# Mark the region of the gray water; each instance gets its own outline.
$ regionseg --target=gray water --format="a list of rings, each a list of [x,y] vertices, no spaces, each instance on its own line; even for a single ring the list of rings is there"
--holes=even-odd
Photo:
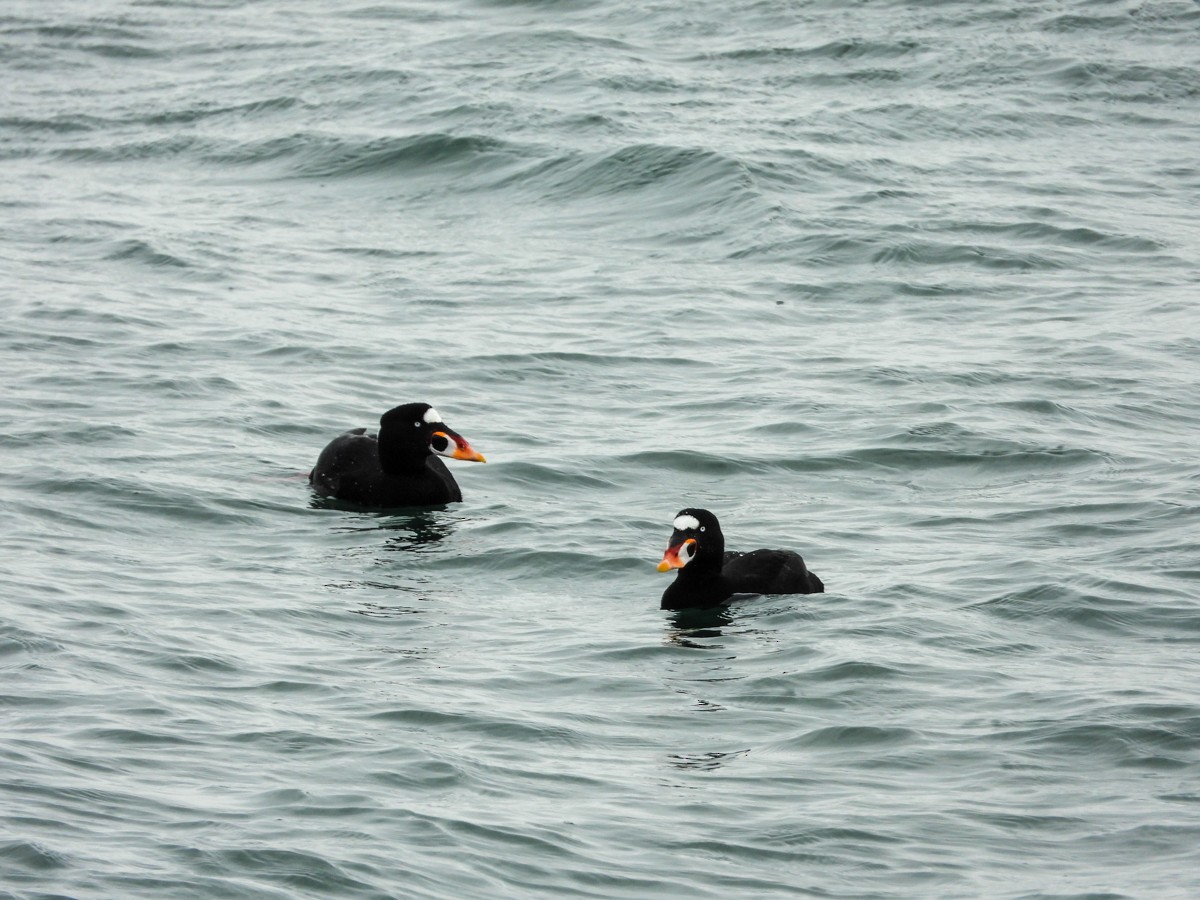
[[[1200,282],[1200,5],[1180,2],[435,2],[10,0],[0,12],[0,668],[0,895],[19,898],[746,897],[1192,897],[1200,895],[1200,498],[1197,286]],[[329,438],[415,400],[430,402],[490,461],[453,465],[465,502],[420,512],[368,513],[317,501],[304,477]],[[662,613],[659,562],[677,509],[713,508],[732,548],[795,548],[827,584],[826,595],[745,598],[720,611]]]

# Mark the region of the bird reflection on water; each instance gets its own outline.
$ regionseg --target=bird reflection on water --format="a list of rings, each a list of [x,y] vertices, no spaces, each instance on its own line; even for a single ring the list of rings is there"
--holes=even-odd
[[[704,655],[686,655],[688,674],[685,682],[676,687],[677,692],[692,699],[691,711],[699,713],[720,715],[725,709],[724,705],[700,695],[712,688],[712,682],[736,680],[742,677],[736,670],[736,656],[729,655],[721,638],[726,636],[725,629],[735,623],[735,616],[727,606],[672,611],[666,620],[669,627],[665,642],[687,649],[711,651]],[[739,759],[750,752],[746,747],[732,750],[691,750],[668,753],[664,759],[668,767],[680,770],[715,770]],[[706,670],[701,673],[693,670],[698,662]],[[711,654],[715,650],[726,650],[725,653]]]
[[[667,642],[688,648],[709,650],[719,648],[720,644],[713,643],[710,639],[723,637],[722,629],[734,623],[734,617],[726,606],[719,607],[686,609],[672,612],[667,619],[670,629],[666,636]]]
[[[419,552],[428,550],[454,533],[458,524],[458,520],[447,515],[444,510],[422,510],[411,515],[390,517],[375,527],[380,531],[392,532],[381,548],[390,551],[406,551]]]
[[[339,510],[359,514],[352,522],[333,529],[340,532],[390,532],[381,549],[396,551],[411,551],[418,552],[429,549],[454,533],[461,519],[449,513],[445,506],[415,509],[411,512],[396,510],[385,512],[367,512],[360,507],[321,497],[313,497],[308,506],[313,509]]]
[[[715,770],[750,753],[749,748],[730,751],[709,751],[701,753],[687,754],[667,754],[668,764],[675,768],[684,769]]]
[[[362,535],[364,540],[348,551],[349,555],[360,556],[365,553],[375,558],[375,565],[389,569],[389,576],[357,580],[329,585],[343,590],[368,591],[373,600],[357,602],[351,612],[373,618],[395,618],[427,613],[431,603],[436,603],[436,589],[432,591],[428,577],[420,572],[395,568],[396,559],[388,560],[387,553],[425,553],[435,549],[456,531],[463,518],[449,513],[444,507],[418,509],[410,512],[392,511],[387,513],[367,512],[355,508],[356,516],[333,530],[340,533]],[[321,508],[345,508],[336,501],[319,500],[311,505]],[[394,603],[381,600],[389,593],[398,599],[408,597],[407,602]]]

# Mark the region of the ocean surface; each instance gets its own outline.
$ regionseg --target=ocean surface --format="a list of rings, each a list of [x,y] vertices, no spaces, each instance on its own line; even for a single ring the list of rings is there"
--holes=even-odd
[[[6,898],[1197,898],[1200,884],[1200,4],[1186,0],[784,2],[407,0],[9,0],[0,14],[0,895]],[[430,402],[489,462],[452,465],[465,501],[438,509],[367,512],[315,499],[305,477],[327,440],[406,401]],[[659,561],[681,507],[712,508],[733,548],[798,549],[828,586],[825,595],[748,597],[716,611],[661,612]]]

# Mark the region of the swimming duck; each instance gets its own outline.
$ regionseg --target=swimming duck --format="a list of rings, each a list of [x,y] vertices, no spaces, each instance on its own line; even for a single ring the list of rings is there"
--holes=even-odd
[[[308,477],[313,487],[320,495],[367,507],[380,508],[439,505],[463,500],[459,486],[439,456],[484,463],[486,459],[456,432],[448,427],[436,409],[425,403],[410,403],[395,407],[382,415],[378,435],[368,433],[366,428],[355,428],[333,439],[323,450]]]
[[[739,593],[770,594],[824,593],[824,586],[820,578],[808,570],[801,555],[789,550],[760,549],[742,553],[725,550],[724,539],[717,517],[706,509],[688,508],[680,511],[675,517],[669,545],[658,568],[660,572],[678,569],[676,577],[662,595],[661,608],[669,610],[717,606]]]

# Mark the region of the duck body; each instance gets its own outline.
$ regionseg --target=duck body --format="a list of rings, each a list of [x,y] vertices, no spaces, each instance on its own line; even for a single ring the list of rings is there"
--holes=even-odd
[[[721,574],[736,587],[736,592],[766,594],[823,593],[824,585],[816,574],[809,571],[801,555],[793,551],[781,549],[759,549],[743,553],[727,554]]]
[[[678,570],[675,579],[662,594],[661,608],[670,610],[711,607],[725,603],[736,594],[793,594],[824,593],[824,586],[820,578],[808,570],[803,558],[796,552],[788,550],[760,549],[742,553],[725,550],[723,534],[716,516],[708,510],[689,508],[677,513],[669,546],[659,567],[660,571]]]
[[[420,465],[403,472],[385,472],[380,460],[377,435],[368,433],[366,428],[357,428],[340,435],[328,444],[321,453],[310,475],[310,482],[319,494],[359,505],[378,508],[434,505],[462,501],[461,490],[446,466],[437,456],[427,455]]]
[[[371,434],[364,428],[353,429],[333,439],[322,451],[308,478],[315,491],[323,496],[370,508],[386,508],[439,505],[463,500],[459,486],[439,456],[482,462],[484,458],[443,422],[440,415],[429,404],[415,403],[397,407],[382,415],[378,434]]]

